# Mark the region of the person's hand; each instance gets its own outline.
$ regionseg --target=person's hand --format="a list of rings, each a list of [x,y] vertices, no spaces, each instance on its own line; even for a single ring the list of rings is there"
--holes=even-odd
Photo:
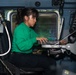
[[[64,45],[67,44],[67,40],[62,40],[61,39],[60,44]]]
[[[42,43],[46,43],[48,39],[43,37],[37,37],[36,40],[40,42],[42,45]]]

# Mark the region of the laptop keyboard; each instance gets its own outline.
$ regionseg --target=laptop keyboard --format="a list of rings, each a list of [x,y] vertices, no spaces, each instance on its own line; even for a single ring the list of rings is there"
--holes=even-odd
[[[42,45],[50,45],[59,44],[59,42],[57,41],[49,41],[49,39],[46,43],[42,43]]]

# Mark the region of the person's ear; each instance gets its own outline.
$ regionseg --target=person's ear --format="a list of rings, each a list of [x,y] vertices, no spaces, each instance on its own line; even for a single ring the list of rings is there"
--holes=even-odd
[[[28,17],[26,16],[24,16],[24,20],[27,21],[28,21]]]

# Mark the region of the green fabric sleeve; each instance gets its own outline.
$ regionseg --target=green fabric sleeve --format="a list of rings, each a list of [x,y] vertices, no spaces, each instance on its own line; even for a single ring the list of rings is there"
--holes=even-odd
[[[17,31],[14,33],[16,33],[15,37],[16,41],[15,39],[16,44],[19,49],[19,50],[23,51],[31,49],[34,43],[36,43],[37,39],[36,41],[36,37],[30,38],[28,37],[28,33],[26,31],[25,33],[21,31]],[[25,34],[26,36],[27,37],[24,36]]]

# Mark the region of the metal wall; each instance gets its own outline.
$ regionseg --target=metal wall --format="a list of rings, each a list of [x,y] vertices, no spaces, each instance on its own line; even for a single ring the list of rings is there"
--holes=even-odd
[[[40,4],[41,4],[39,8],[43,7],[48,8],[53,8],[52,5],[52,0],[0,0],[0,7],[4,7],[8,6],[6,7],[14,6],[12,7],[16,6],[20,6],[31,7],[36,7],[35,4],[36,2],[40,2]],[[75,2],[76,4],[76,0],[65,0],[65,6],[63,7],[75,7],[76,6]]]

